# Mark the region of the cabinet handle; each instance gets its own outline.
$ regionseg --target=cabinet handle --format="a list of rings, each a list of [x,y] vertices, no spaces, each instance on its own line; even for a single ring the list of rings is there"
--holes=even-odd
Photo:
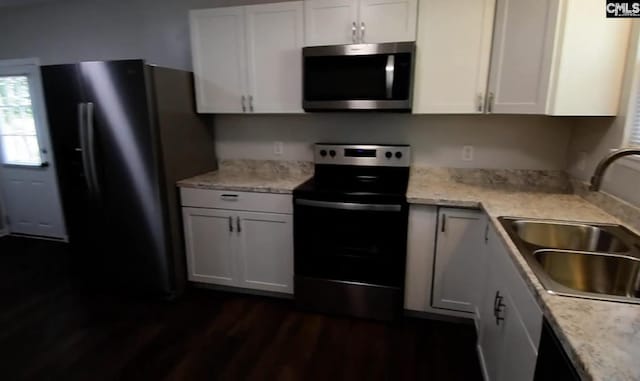
[[[446,214],[444,214],[442,215],[441,232],[444,233],[446,229]]]
[[[241,97],[242,112],[246,112],[245,97],[243,94]]]
[[[360,31],[360,43],[364,43],[365,41],[365,23],[363,22],[361,22]]]
[[[356,38],[357,28],[355,20],[352,24],[352,42],[355,43],[357,42],[357,36]]]
[[[237,229],[236,229],[238,233],[241,233],[242,231],[240,220],[240,217],[238,216],[236,221],[236,225]]]
[[[477,96],[477,111],[479,112],[483,112],[484,104],[484,97],[482,93],[479,93]]]
[[[504,317],[499,315],[502,311],[503,313],[503,308],[506,305],[502,303],[504,297],[500,295],[499,291],[496,291],[496,293],[494,301],[494,316],[496,320],[496,325],[499,326],[501,321],[504,321]]]
[[[485,244],[488,244],[489,239],[488,238],[489,224],[488,222],[485,226],[485,233],[484,238]]]
[[[233,217],[231,216],[228,217],[229,225],[229,231],[232,232],[233,232]]]
[[[493,92],[489,92],[489,94],[487,98],[487,113],[492,113],[493,111],[493,107],[494,99],[495,97]]]
[[[223,194],[219,197],[223,200],[228,201],[237,201],[238,199],[238,195],[234,194]]]
[[[253,97],[252,95],[249,95],[249,108],[250,112],[254,112]]]

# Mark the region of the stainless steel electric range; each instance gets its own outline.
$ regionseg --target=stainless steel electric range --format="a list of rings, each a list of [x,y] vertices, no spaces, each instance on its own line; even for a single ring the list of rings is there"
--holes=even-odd
[[[294,190],[295,294],[296,304],[301,308],[375,319],[392,320],[402,311],[403,302],[408,215],[408,206],[405,195],[409,177],[410,147],[406,145],[379,145],[315,144],[315,176]]]

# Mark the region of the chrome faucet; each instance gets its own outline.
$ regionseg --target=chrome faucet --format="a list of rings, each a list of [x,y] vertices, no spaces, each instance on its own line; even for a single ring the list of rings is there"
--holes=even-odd
[[[634,155],[640,155],[640,148],[629,148],[627,149],[622,149],[614,151],[609,154],[602,159],[598,164],[591,179],[591,184],[589,189],[592,191],[598,191],[600,188],[605,170],[615,161],[620,158],[627,156]]]

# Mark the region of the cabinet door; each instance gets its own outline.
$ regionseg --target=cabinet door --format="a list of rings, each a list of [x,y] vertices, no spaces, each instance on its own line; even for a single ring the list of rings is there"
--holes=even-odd
[[[302,2],[284,2],[274,4],[256,5],[246,7],[246,14],[249,92],[249,107],[251,112],[268,113],[302,113],[302,64],[301,49],[303,45],[303,7]]]
[[[242,282],[241,287],[292,294],[293,290],[293,222],[292,215],[264,213],[239,212],[238,232],[239,242],[239,254]]]
[[[243,112],[242,96],[246,94],[246,71],[244,13],[243,7],[226,7],[221,8],[190,11],[190,20],[192,51],[198,112],[205,113],[238,113]]]
[[[489,87],[489,95],[492,105],[488,105],[488,113],[545,114],[550,75],[550,69],[558,5],[559,1],[547,0],[498,0],[497,4]]]
[[[439,212],[440,221],[435,256],[435,264],[433,294],[433,306],[435,307],[473,313],[480,294],[479,288],[481,277],[481,273],[478,269],[483,260],[484,233],[485,229],[484,216],[481,212],[467,210],[442,208]]]
[[[355,26],[358,19],[358,0],[304,0],[305,46],[345,44],[355,43],[357,38]]]
[[[483,113],[488,76],[495,5],[495,0],[422,0],[419,9],[419,21],[417,39],[413,113]]]
[[[183,208],[183,218],[185,234],[186,249],[189,280],[207,283],[229,286],[238,286],[236,259],[234,252],[233,238],[234,230],[232,212],[214,209],[194,208]]]
[[[359,30],[360,42],[365,43],[376,43],[406,41],[416,41],[417,9],[417,0],[360,0],[359,13]]]
[[[523,381],[529,381],[533,380],[537,358],[537,348],[532,345],[527,333],[527,329],[522,319],[508,290],[505,290],[504,306],[500,315],[505,319],[501,322],[504,324],[503,341],[501,355],[498,361],[498,375],[497,379],[503,381],[510,381],[514,380]]]
[[[432,206],[420,205],[411,205],[409,209],[409,217],[407,247],[404,306],[406,310],[421,311],[429,311],[431,304],[431,292],[433,269],[433,258],[435,249],[437,220],[437,208]]]
[[[503,254],[499,242],[494,239],[495,235],[490,234],[488,242],[486,246],[486,260],[485,265],[481,267],[482,272],[486,272],[486,281],[482,289],[482,301],[479,310],[478,352],[480,357],[481,366],[484,374],[484,379],[488,381],[494,381],[498,379],[498,366],[502,356],[504,324],[496,320],[496,314],[495,310],[497,298],[504,295],[502,282],[504,274],[501,274],[500,263],[497,259],[499,255]]]

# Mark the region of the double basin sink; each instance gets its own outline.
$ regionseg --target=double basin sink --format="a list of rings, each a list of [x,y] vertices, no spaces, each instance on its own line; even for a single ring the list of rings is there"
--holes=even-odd
[[[531,268],[547,291],[555,294],[587,298],[640,304],[640,237],[623,226],[617,225],[530,219],[507,217],[500,217],[499,220]]]

